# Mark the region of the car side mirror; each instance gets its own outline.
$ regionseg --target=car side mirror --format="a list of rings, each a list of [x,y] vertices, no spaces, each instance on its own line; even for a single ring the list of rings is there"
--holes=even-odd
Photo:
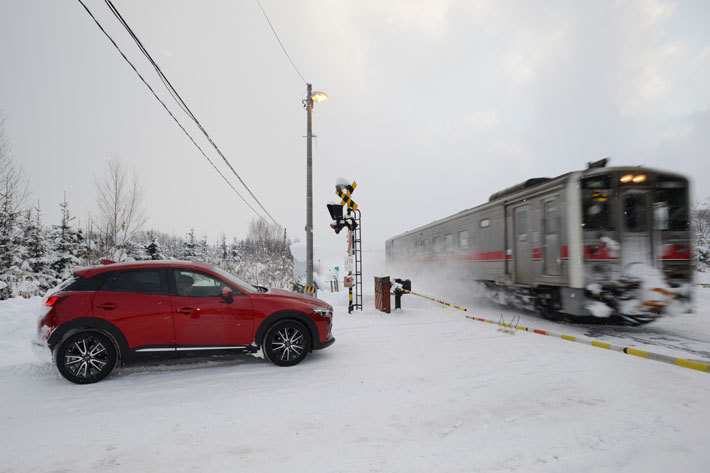
[[[227,287],[223,287],[221,293],[221,297],[228,303],[232,303],[233,301],[234,291],[231,289]]]

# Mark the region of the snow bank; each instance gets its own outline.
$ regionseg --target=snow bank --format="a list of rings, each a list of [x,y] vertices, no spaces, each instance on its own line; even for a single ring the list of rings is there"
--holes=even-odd
[[[404,310],[386,316],[373,310],[373,296],[365,295],[365,311],[347,315],[347,292],[320,295],[335,307],[335,344],[291,368],[278,368],[254,357],[201,361],[144,364],[122,369],[96,385],[77,386],[64,381],[50,365],[34,362],[26,342],[35,327],[31,313],[40,300],[0,302],[0,401],[2,470],[12,472],[38,471],[270,472],[285,465],[292,471],[341,472],[568,472],[572,471],[629,472],[705,471],[710,460],[705,433],[710,414],[708,374],[524,332],[513,337],[497,332],[498,327],[466,320],[461,312],[405,295]],[[666,337],[686,329],[700,349],[710,350],[707,322],[710,293],[708,288],[698,304],[702,312],[656,329]],[[587,327],[563,326],[524,315],[522,325],[585,333]],[[483,306],[469,306],[469,312],[496,320],[500,311]]]

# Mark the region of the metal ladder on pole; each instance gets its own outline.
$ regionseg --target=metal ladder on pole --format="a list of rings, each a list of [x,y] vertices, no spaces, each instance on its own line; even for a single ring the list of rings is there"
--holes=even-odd
[[[363,311],[362,299],[363,297],[362,280],[362,254],[361,231],[361,213],[359,209],[354,211],[356,218],[357,226],[353,232],[353,243],[355,287],[355,299],[352,307]]]

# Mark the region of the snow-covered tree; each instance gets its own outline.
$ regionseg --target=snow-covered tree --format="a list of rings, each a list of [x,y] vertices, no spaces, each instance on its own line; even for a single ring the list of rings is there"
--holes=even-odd
[[[704,271],[710,267],[710,198],[696,205],[692,213],[692,226],[694,230],[695,237],[694,252],[694,262],[697,270]]]
[[[162,252],[160,244],[157,237],[154,232],[150,231],[147,235],[149,239],[149,243],[145,246],[145,250],[149,260],[161,260],[165,259],[165,258]]]
[[[23,262],[22,255],[24,251],[21,247],[23,239],[20,220],[24,203],[28,195],[28,182],[21,168],[17,166],[11,156],[10,146],[5,134],[4,116],[0,111],[0,283],[0,299],[10,297],[14,294],[17,279],[22,271],[21,267]]]
[[[188,234],[187,233],[187,238],[184,242],[181,257],[181,259],[192,261],[202,261],[202,256],[200,244],[196,241],[195,232],[192,228]]]
[[[70,277],[73,267],[82,265],[82,260],[85,256],[86,247],[84,244],[84,238],[82,230],[71,225],[74,218],[70,214],[69,205],[66,198],[60,203],[61,217],[60,224],[52,226],[49,233],[50,246],[49,257],[49,265],[54,272],[58,280],[63,280]]]
[[[34,208],[27,210],[23,224],[24,245],[23,258],[23,267],[30,268],[21,275],[22,281],[22,288],[18,295],[25,297],[30,297],[39,293],[43,293],[57,284],[56,276],[50,265],[48,254],[48,245],[46,232],[42,224],[39,202]]]

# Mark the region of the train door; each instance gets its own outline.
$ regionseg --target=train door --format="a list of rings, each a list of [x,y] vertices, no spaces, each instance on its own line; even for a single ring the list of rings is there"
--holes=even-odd
[[[515,282],[519,284],[527,284],[531,282],[532,278],[532,273],[530,238],[529,205],[524,205],[514,209],[514,241],[515,249],[514,255],[515,277]]]
[[[542,243],[543,269],[543,275],[556,276],[561,275],[561,265],[559,221],[559,208],[557,199],[555,198],[543,201],[543,239]]]
[[[652,250],[651,233],[649,227],[649,192],[635,190],[626,192],[622,196],[623,221],[622,246],[621,256],[624,267],[634,264],[640,263],[652,266]]]

